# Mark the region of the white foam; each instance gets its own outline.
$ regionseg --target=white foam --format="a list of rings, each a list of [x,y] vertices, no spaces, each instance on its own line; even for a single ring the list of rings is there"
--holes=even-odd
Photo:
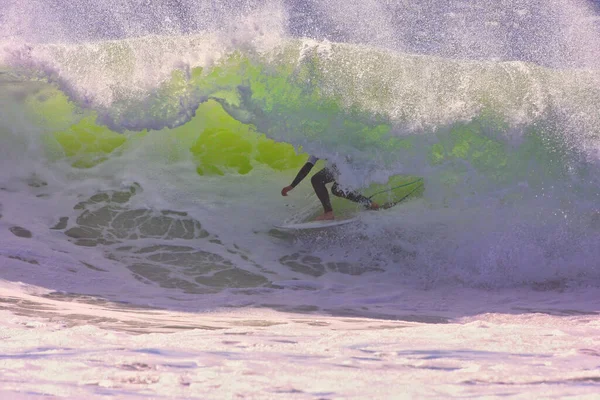
[[[1,393],[14,399],[26,394],[73,397],[117,396],[124,399],[151,396],[220,398],[239,396],[262,398],[314,397],[373,398],[484,396],[498,396],[516,392],[521,397],[563,398],[567,396],[593,399],[597,392],[597,363],[600,327],[595,314],[585,314],[599,308],[597,290],[563,294],[536,294],[515,291],[475,293],[405,291],[403,305],[395,298],[399,315],[404,309],[408,314],[405,320],[396,320],[319,314],[292,314],[247,308],[227,311],[188,313],[142,309],[124,309],[120,306],[60,301],[39,297],[40,291],[2,281],[2,299],[24,300],[29,304],[10,303],[8,308],[21,316],[3,310],[0,334],[3,343]],[[453,320],[446,324],[415,322],[431,315],[445,314]]]

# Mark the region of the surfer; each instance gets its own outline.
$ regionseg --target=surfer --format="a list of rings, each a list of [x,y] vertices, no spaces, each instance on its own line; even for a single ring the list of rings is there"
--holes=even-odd
[[[331,204],[330,198],[327,189],[325,185],[334,181],[331,191],[335,196],[344,198],[357,203],[361,204],[368,209],[376,210],[380,206],[368,198],[356,192],[347,190],[342,190],[336,180],[339,174],[335,164],[330,167],[326,167],[321,170],[311,177],[311,182],[317,196],[321,202],[325,213],[314,220],[332,220],[335,218]],[[282,196],[286,196],[294,188],[305,178],[312,169],[319,158],[311,155],[308,160],[298,173],[291,185],[284,187],[281,192]]]

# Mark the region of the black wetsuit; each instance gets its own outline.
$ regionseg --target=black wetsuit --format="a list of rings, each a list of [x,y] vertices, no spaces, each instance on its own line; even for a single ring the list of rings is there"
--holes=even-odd
[[[324,168],[311,177],[311,182],[315,192],[323,206],[325,213],[332,211],[331,203],[327,189],[325,185],[332,182],[335,182],[331,189],[332,192],[335,196],[344,198],[360,204],[367,208],[371,207],[372,201],[368,198],[356,192],[347,190],[342,190],[335,181],[339,173],[338,169],[334,166]],[[291,184],[294,188],[305,178],[312,169],[318,158],[310,156],[308,161],[301,169]]]

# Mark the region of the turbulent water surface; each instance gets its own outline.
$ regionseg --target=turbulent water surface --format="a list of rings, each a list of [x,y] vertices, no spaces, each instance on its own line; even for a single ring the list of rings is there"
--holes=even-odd
[[[598,321],[600,286],[600,43],[597,4],[580,0],[475,2],[307,1],[235,1],[81,2],[0,0],[0,299],[6,322],[1,330],[1,391],[14,396],[165,396],[303,398],[430,396],[591,396],[598,391]],[[306,160],[308,153],[338,165],[342,186],[359,190],[394,176],[425,183],[403,203],[389,210],[361,213],[359,222],[332,229],[291,234],[272,228],[283,221],[310,218],[321,211],[308,179],[285,198],[279,195]],[[340,214],[357,212],[356,206],[334,198],[334,207]],[[299,379],[297,362],[316,373]],[[69,374],[52,372],[56,365],[68,365]],[[75,366],[81,363],[92,373],[81,375]],[[94,354],[96,346],[104,346],[106,355]],[[30,364],[40,373],[23,373]],[[216,378],[220,367],[229,378]]]

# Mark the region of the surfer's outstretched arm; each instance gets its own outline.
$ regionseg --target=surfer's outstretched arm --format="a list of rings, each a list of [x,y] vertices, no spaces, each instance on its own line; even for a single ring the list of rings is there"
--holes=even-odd
[[[281,192],[282,196],[287,196],[287,193],[297,186],[309,173],[312,169],[317,159],[311,156],[309,159],[300,170],[293,181],[290,186],[284,187]]]

